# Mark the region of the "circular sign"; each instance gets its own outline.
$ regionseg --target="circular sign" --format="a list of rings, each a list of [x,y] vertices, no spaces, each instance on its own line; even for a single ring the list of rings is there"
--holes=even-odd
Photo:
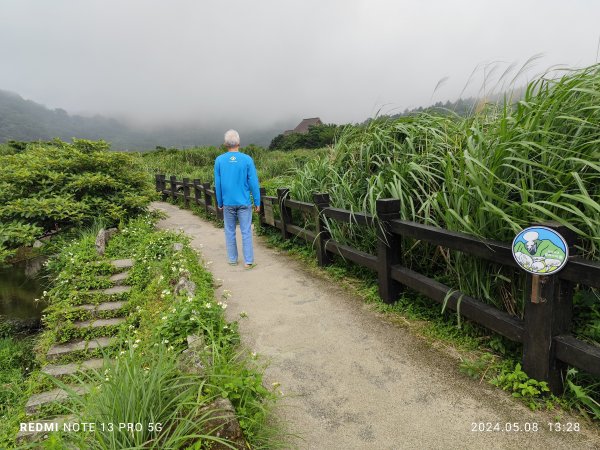
[[[549,228],[541,226],[533,226],[525,229],[516,236],[512,244],[512,253],[515,260],[520,267],[531,274],[538,275],[550,275],[556,273],[562,269],[568,261],[568,246],[564,238],[557,232]]]

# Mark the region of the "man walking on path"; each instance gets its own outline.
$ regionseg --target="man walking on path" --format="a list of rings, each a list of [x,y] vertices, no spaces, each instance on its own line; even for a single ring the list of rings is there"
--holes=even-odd
[[[238,265],[238,253],[236,239],[236,221],[239,221],[242,238],[242,247],[244,258],[245,268],[252,268],[254,264],[254,257],[251,226],[252,220],[252,204],[250,198],[250,192],[253,198],[255,209],[258,213],[260,206],[260,198],[259,183],[253,159],[249,155],[239,152],[240,140],[238,132],[234,130],[229,130],[225,133],[224,142],[229,151],[216,158],[214,168],[215,189],[218,209],[223,210],[225,237],[229,265]]]

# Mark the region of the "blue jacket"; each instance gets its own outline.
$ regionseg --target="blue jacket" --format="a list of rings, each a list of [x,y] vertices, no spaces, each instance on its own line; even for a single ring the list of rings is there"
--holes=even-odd
[[[214,172],[215,187],[217,203],[218,207],[229,206],[251,206],[250,194],[251,192],[255,206],[260,206],[260,197],[259,184],[255,166],[253,161],[250,156],[240,152],[227,152],[217,157],[215,161]]]

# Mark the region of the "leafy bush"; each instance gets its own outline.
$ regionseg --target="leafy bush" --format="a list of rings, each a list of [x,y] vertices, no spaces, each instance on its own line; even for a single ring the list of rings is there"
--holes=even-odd
[[[538,409],[539,405],[536,400],[551,392],[546,382],[536,380],[531,378],[522,370],[521,366],[518,362],[513,370],[503,370],[502,373],[492,380],[492,384],[510,392],[515,397],[521,398],[526,401],[532,410]]]
[[[307,133],[293,133],[285,135],[281,134],[275,137],[271,142],[269,146],[269,150],[282,150],[286,151],[304,148],[313,149],[324,147],[333,144],[338,133],[344,129],[344,126],[340,126],[333,124],[310,125]]]
[[[18,146],[13,153],[8,152],[0,155],[0,164],[3,176],[0,181],[0,258],[5,257],[8,250],[24,245],[29,245],[43,233],[75,226],[87,225],[99,220],[111,225],[144,211],[153,193],[151,185],[134,157],[129,154],[110,152],[108,143],[74,139],[73,145],[56,140],[50,143],[30,143],[26,147]]]

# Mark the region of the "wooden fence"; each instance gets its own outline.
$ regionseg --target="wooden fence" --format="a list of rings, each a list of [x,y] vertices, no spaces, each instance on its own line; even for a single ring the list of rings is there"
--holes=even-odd
[[[522,368],[530,377],[547,382],[554,393],[561,393],[566,366],[570,365],[600,377],[600,348],[575,338],[570,332],[572,323],[573,287],[578,284],[600,289],[600,263],[570,255],[567,265],[558,274],[534,278],[528,274],[529,288],[536,284],[536,294],[525,306],[523,320],[400,265],[401,237],[407,237],[455,250],[503,265],[518,267],[512,256],[511,244],[477,238],[470,235],[408,221],[400,220],[400,201],[396,199],[379,199],[376,205],[377,221],[371,215],[330,207],[328,193],[314,193],[312,203],[291,200],[288,188],[277,189],[277,196],[267,196],[261,188],[260,224],[278,228],[283,238],[299,237],[316,248],[318,264],[324,266],[331,263],[333,254],[378,273],[379,293],[385,303],[395,302],[404,286],[409,287],[440,304],[446,302],[446,307],[458,311],[463,316],[513,341],[523,343]],[[164,175],[156,175],[156,187],[164,199],[181,197],[187,207],[191,201],[222,218],[221,212],[215,207],[214,190],[207,183],[186,179],[178,181],[172,176],[168,181]],[[335,241],[330,236],[325,225],[325,219],[365,226],[376,226],[378,237],[377,255],[372,255]],[[314,232],[292,222],[292,210],[298,210],[313,217],[316,225]],[[567,237],[569,255],[573,254],[574,237],[566,227],[545,223]]]

